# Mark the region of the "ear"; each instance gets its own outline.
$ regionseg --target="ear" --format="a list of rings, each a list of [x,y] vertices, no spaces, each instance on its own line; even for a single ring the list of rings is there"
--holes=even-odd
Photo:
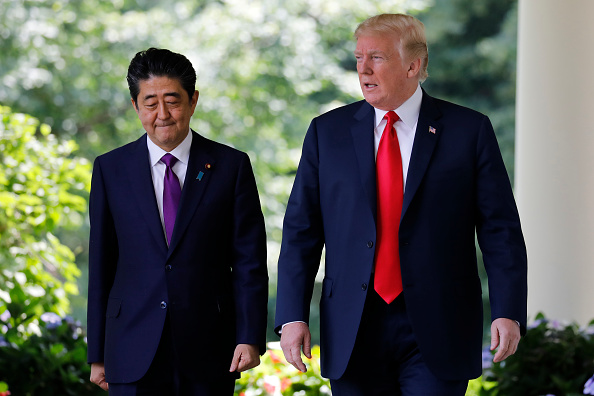
[[[194,111],[198,101],[199,95],[199,91],[197,90],[195,90],[193,95],[192,96],[190,106],[193,114]]]
[[[418,78],[420,71],[421,65],[422,63],[421,58],[417,58],[410,62],[409,67],[407,74],[408,79],[409,78]]]
[[[131,102],[133,106],[133,107],[137,114],[139,114],[139,110],[137,105],[134,99],[132,98],[131,97]]]

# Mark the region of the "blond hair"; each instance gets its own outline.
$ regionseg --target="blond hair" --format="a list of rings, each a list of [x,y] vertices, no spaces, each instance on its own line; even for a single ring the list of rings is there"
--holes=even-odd
[[[362,35],[385,34],[393,34],[399,38],[398,48],[403,59],[411,58],[414,59],[421,58],[421,67],[419,73],[419,81],[422,82],[428,77],[427,69],[428,63],[428,50],[424,25],[421,21],[411,16],[403,14],[381,14],[369,18],[361,23],[356,29],[354,35],[357,40]]]

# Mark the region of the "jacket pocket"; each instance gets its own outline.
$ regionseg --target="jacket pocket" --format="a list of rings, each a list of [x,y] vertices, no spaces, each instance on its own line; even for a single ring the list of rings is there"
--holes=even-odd
[[[106,317],[109,318],[116,318],[119,316],[121,308],[121,299],[113,298],[108,299],[108,303],[106,311]]]

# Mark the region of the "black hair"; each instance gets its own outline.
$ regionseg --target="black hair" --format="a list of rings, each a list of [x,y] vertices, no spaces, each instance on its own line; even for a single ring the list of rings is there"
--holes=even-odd
[[[149,79],[152,77],[166,77],[179,80],[182,87],[188,94],[190,102],[195,91],[196,79],[196,73],[191,63],[185,56],[166,49],[149,48],[145,51],[141,51],[136,54],[132,60],[128,69],[127,80],[131,97],[137,105],[137,98],[140,91],[140,81]]]

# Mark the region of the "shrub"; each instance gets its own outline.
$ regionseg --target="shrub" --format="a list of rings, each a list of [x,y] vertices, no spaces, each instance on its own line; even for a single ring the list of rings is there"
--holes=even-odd
[[[483,378],[488,381],[495,381],[497,385],[488,390],[483,388],[478,395],[527,396],[550,395],[561,396],[589,394],[593,393],[592,378],[586,386],[587,379],[594,374],[594,320],[588,326],[581,328],[576,323],[563,323],[547,319],[541,312],[529,327],[525,337],[521,340],[516,353],[500,363],[494,364],[485,371]]]
[[[50,313],[41,314],[40,320],[33,321],[30,326],[33,330],[32,334],[26,337],[12,331],[5,315],[0,320],[0,371],[3,380],[8,383],[13,394],[23,396],[42,395],[46,396],[59,395],[106,395],[101,389],[89,382],[90,367],[86,362],[86,355],[87,347],[83,330],[79,324],[67,317],[63,319],[56,314]]]

